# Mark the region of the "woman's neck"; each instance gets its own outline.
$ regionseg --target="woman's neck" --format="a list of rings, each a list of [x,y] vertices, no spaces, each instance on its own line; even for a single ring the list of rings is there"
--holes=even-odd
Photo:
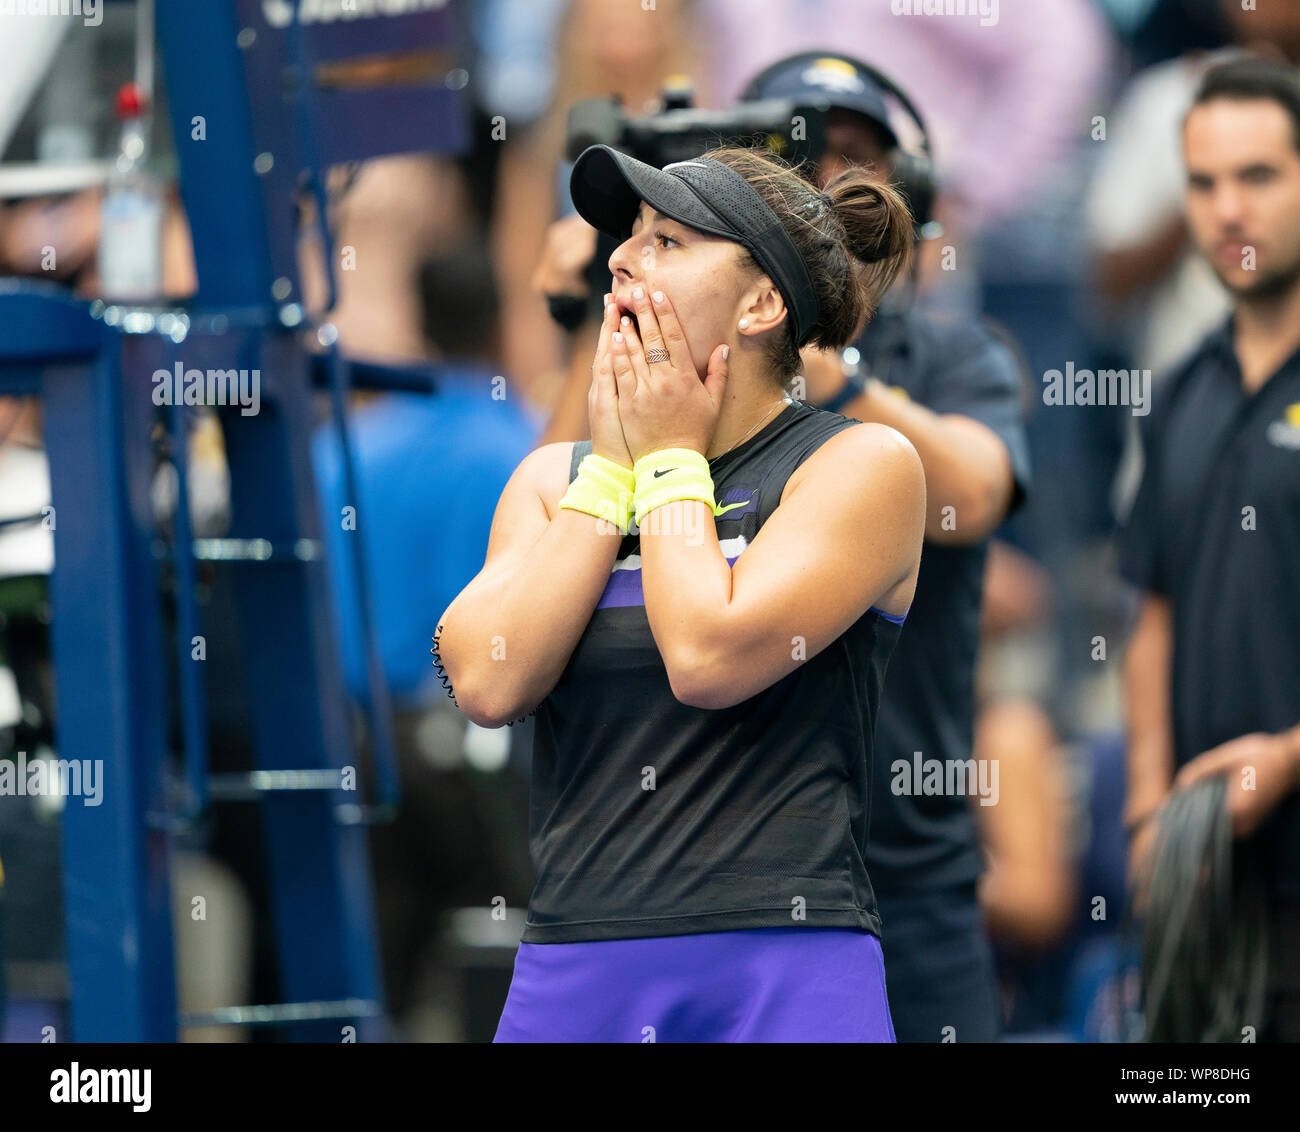
[[[787,398],[786,393],[765,376],[756,374],[750,375],[728,374],[728,382],[723,394],[724,403],[705,458],[713,460],[755,436],[778,415]]]

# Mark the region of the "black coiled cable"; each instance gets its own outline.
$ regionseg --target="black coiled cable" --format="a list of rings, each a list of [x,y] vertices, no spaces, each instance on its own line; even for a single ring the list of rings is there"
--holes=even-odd
[[[444,624],[440,623],[435,631],[431,652],[434,658],[433,663],[438,677],[452,702],[456,703],[452,686],[441,660],[438,649],[440,636],[443,631]]]
[[[1268,914],[1266,893],[1251,839],[1234,840],[1225,777],[1215,776],[1171,796],[1161,816],[1143,915],[1142,980],[1146,1042],[1241,1042],[1244,1028],[1262,1026],[1268,965]]]

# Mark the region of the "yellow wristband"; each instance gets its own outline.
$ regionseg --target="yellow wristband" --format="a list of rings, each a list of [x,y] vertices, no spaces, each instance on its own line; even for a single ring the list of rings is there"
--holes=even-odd
[[[585,456],[579,465],[578,473],[559,502],[559,508],[579,511],[611,523],[623,535],[627,535],[634,492],[634,471],[592,452]]]
[[[670,502],[685,500],[700,500],[715,510],[714,490],[707,459],[700,453],[691,449],[669,448],[646,454],[634,464],[635,486],[634,498],[636,521],[639,528],[645,515],[655,508]]]

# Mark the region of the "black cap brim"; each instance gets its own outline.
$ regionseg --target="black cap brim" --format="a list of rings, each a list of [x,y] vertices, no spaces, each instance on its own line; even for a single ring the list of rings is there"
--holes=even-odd
[[[570,193],[577,213],[596,229],[622,241],[628,238],[643,201],[666,216],[704,232],[732,239],[738,238],[734,228],[705,204],[684,180],[605,145],[593,145],[584,150],[574,163],[570,178]]]

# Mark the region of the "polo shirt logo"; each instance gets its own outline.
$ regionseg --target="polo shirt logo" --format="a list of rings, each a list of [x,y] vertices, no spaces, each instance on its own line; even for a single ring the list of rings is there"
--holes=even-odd
[[[1300,451],[1300,401],[1286,407],[1281,418],[1271,423],[1266,431],[1266,438],[1276,446]]]

